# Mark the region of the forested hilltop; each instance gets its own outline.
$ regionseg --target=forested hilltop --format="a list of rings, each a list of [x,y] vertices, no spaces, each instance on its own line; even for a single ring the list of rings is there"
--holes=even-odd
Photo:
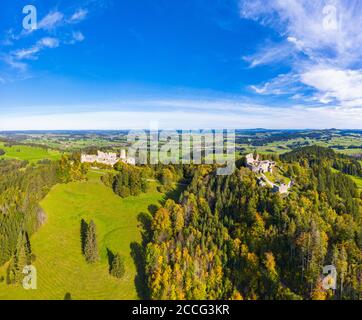
[[[231,176],[218,176],[214,165],[180,165],[134,166],[118,163],[112,168],[103,168],[96,172],[98,181],[112,195],[124,199],[139,196],[147,193],[151,183],[165,199],[157,206],[149,206],[150,213],[137,212],[141,217],[140,223],[143,227],[143,240],[137,250],[137,278],[130,281],[136,281],[142,288],[141,298],[160,299],[362,299],[362,201],[360,190],[351,177],[361,177],[361,163],[354,158],[339,154],[328,148],[308,146],[280,155],[263,155],[276,163],[276,175],[293,182],[288,193],[282,194],[265,185],[260,184],[259,175],[251,171],[242,157],[237,162],[237,169]],[[32,236],[46,220],[46,212],[42,211],[39,203],[54,185],[86,179],[89,166],[79,163],[79,153],[56,161],[42,161],[30,164],[25,161],[0,160],[0,265],[6,265],[6,278],[0,280],[11,286],[20,286],[23,266],[37,260],[37,252],[32,252]],[[322,268],[327,265],[335,265],[338,274],[336,290],[325,290],[322,284]],[[121,276],[128,273],[116,251],[119,261],[117,269],[110,269],[112,273]],[[97,268],[96,264],[87,266],[88,269]],[[94,240],[97,230],[94,224]]]
[[[356,172],[360,172],[360,165],[349,158],[337,155],[329,149],[318,147],[307,147],[285,154],[279,161],[295,184],[287,197],[273,192],[269,189],[258,186],[256,176],[242,165],[232,176],[217,176],[211,167],[197,167],[190,183],[177,202],[169,200],[155,214],[152,221],[152,235],[146,251],[146,268],[151,299],[362,299],[362,221],[360,193],[355,183],[348,177],[332,167],[346,171],[354,164]],[[336,266],[338,275],[336,292],[324,290],[322,284],[322,267],[331,264]]]

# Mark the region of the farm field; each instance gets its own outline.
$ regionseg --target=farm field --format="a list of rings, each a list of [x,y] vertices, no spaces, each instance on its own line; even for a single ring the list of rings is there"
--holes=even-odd
[[[253,134],[249,132],[237,132],[236,137],[236,148],[243,154],[249,153],[255,150],[259,153],[266,154],[280,154],[292,151],[296,148],[311,145],[317,145],[331,148],[337,152],[351,155],[362,154],[362,136],[360,132],[353,133],[335,130],[318,131],[308,130],[302,131],[296,136],[291,132],[273,131],[268,131],[257,132]],[[126,138],[127,131],[101,132],[91,132],[73,131],[75,132],[51,133],[21,133],[10,135],[11,139],[25,143],[31,143],[41,145],[66,152],[77,151],[82,149],[91,147],[96,148],[104,148],[110,151],[119,152],[119,148],[127,146]],[[161,140],[161,145],[165,142]]]
[[[125,143],[125,138],[122,134],[118,134],[106,136],[102,134],[84,134],[80,135],[74,134],[30,134],[21,142],[27,143],[31,143],[45,146],[49,147],[63,151],[75,151],[83,148],[92,147],[103,148],[101,147],[110,148],[115,148],[119,147]]]
[[[255,150],[259,153],[268,154],[281,154],[289,152],[298,147],[316,145],[327,147],[331,148],[337,152],[350,155],[358,154],[362,154],[362,139],[360,135],[352,135],[348,136],[336,135],[327,139],[324,138],[320,139],[311,138],[307,136],[304,138],[292,138],[287,140],[281,141],[268,142],[261,145],[255,146],[251,144],[239,143],[238,146],[242,151],[242,153],[249,153]],[[264,137],[263,134],[259,136]],[[251,137],[251,142],[253,139]]]
[[[138,217],[140,213],[147,213],[150,204],[157,205],[164,196],[156,191],[156,184],[153,183],[149,192],[140,196],[123,199],[116,195],[100,181],[101,172],[91,171],[88,181],[56,185],[40,204],[46,213],[47,220],[37,233],[31,238],[32,250],[36,257],[34,264],[37,269],[38,277],[38,289],[27,291],[20,287],[8,286],[4,282],[0,284],[0,299],[63,299],[67,292],[74,299],[138,299],[143,289],[136,280],[138,276],[136,263],[142,262],[133,258],[138,256],[137,249],[142,240]],[[93,265],[87,264],[81,252],[80,228],[82,218],[88,223],[92,218],[96,225],[100,262]],[[126,273],[122,279],[117,279],[109,275],[108,252],[119,253],[124,256]],[[0,276],[5,274],[5,266],[0,271]]]
[[[35,163],[41,160],[47,159],[51,160],[55,160],[60,159],[61,153],[55,150],[50,149],[46,149],[38,147],[29,146],[21,145],[16,145],[9,147],[4,144],[5,143],[0,142],[0,149],[4,149],[6,155],[0,156],[0,159],[7,159],[26,160],[31,163]]]

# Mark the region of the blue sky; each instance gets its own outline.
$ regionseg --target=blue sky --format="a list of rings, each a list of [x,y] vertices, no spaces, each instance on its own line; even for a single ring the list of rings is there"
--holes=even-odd
[[[185,0],[181,1],[157,0],[32,0],[3,0],[0,7],[0,107],[1,115],[0,130],[29,129],[115,129],[148,128],[151,122],[165,128],[332,128],[362,128],[362,34],[362,6],[359,0],[344,1],[270,0]],[[23,7],[31,4],[37,8],[37,29],[30,31],[23,28]]]

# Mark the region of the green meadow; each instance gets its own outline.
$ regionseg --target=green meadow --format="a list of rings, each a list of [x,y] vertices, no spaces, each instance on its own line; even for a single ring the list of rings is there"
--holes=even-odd
[[[350,175],[346,175],[349,177],[355,182],[358,188],[362,190],[362,178],[357,176]],[[336,172],[340,172],[340,171],[333,168],[331,168],[332,171],[336,173]]]
[[[123,199],[114,194],[112,190],[104,186],[100,180],[102,171],[90,171],[88,181],[56,185],[41,203],[42,208],[46,212],[47,220],[37,233],[31,238],[32,250],[36,257],[34,265],[37,269],[38,277],[37,290],[26,290],[20,287],[6,285],[4,282],[0,283],[0,299],[63,299],[68,292],[73,299],[137,299],[141,297],[144,289],[140,284],[142,275],[137,270],[141,261],[139,257],[139,250],[142,239],[142,230],[139,215],[147,212],[150,205],[157,205],[164,195],[157,192],[155,182],[147,193],[134,197]],[[100,261],[92,265],[87,264],[81,252],[80,226],[82,218],[88,223],[92,218],[96,224]],[[109,274],[108,252],[120,253],[124,256],[126,273],[122,279],[116,279]],[[0,276],[5,274],[5,267],[0,272]]]
[[[242,153],[246,154],[255,150],[259,153],[266,154],[281,154],[292,151],[295,148],[299,146],[314,145],[318,145],[323,147],[327,147],[331,148],[338,153],[346,154],[351,155],[357,154],[361,154],[362,150],[361,146],[362,144],[360,136],[350,136],[346,137],[342,136],[337,136],[330,139],[331,140],[316,139],[312,139],[308,137],[304,138],[295,138],[283,141],[276,141],[265,144],[261,146],[253,146],[249,144],[239,144],[238,146],[243,149]]]
[[[55,160],[60,159],[61,153],[55,150],[37,147],[21,145],[16,145],[9,147],[4,145],[4,143],[0,142],[0,149],[4,149],[6,155],[0,156],[0,158],[7,159],[26,160],[30,162],[30,163],[34,163],[44,159]]]
[[[352,179],[356,184],[359,189],[362,189],[362,178],[354,176],[350,176]]]

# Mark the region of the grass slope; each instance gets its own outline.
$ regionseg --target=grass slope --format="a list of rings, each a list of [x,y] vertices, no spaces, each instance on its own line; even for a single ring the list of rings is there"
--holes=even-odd
[[[137,299],[138,295],[135,280],[137,274],[135,262],[131,254],[131,244],[136,242],[141,243],[141,231],[138,225],[138,215],[142,212],[148,212],[148,205],[155,204],[162,199],[162,195],[156,191],[155,183],[149,192],[136,197],[122,199],[114,194],[111,189],[104,186],[99,180],[100,174],[96,172],[89,172],[90,179],[86,182],[77,182],[55,186],[41,204],[47,215],[47,221],[37,233],[31,239],[33,251],[36,255],[35,265],[38,273],[38,289],[27,291],[21,288],[10,286],[0,283],[0,299],[63,299],[66,293],[70,293],[73,299]],[[93,218],[97,227],[98,244],[101,257],[101,261],[94,265],[87,265],[81,252],[80,231],[81,218],[88,221]],[[107,248],[113,252],[120,252],[125,258],[126,275],[120,280],[109,276],[108,265]]]
[[[0,142],[0,149],[3,149],[6,153],[2,156],[0,158],[7,159],[27,160],[32,163],[45,159],[54,160],[60,159],[61,155],[58,151],[49,149],[45,149],[38,147],[19,145],[8,147],[3,145],[5,144]]]
[[[362,178],[355,176],[350,176],[354,181],[359,189],[362,189]]]
[[[359,189],[362,189],[362,178],[356,176],[350,175],[346,175],[349,177],[354,181]],[[333,168],[331,168],[332,171],[336,173],[338,172],[342,172]]]

